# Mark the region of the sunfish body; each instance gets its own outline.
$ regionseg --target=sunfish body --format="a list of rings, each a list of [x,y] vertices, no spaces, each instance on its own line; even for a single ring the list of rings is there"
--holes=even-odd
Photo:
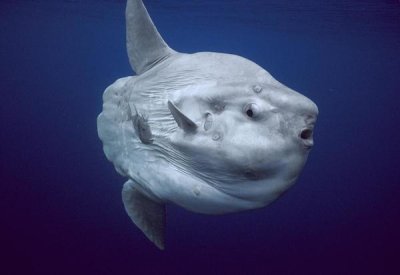
[[[309,151],[313,144],[313,131],[318,111],[316,106],[311,100],[281,84],[262,68],[249,60],[235,55],[207,52],[191,54],[178,53],[170,48],[161,37],[152,22],[141,0],[129,0],[126,7],[128,57],[137,75],[120,79],[106,89],[103,96],[104,106],[97,122],[99,136],[103,143],[105,154],[120,174],[128,178],[122,190],[123,203],[130,218],[160,249],[164,249],[165,203],[174,203],[194,212],[208,214],[222,214],[264,207],[275,200],[294,184],[306,161]]]

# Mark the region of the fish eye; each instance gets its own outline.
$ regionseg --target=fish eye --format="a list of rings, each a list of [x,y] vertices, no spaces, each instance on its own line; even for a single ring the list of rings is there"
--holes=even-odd
[[[257,105],[253,103],[249,104],[247,104],[244,109],[244,112],[248,117],[253,118],[257,117],[257,116],[259,113],[259,109]]]

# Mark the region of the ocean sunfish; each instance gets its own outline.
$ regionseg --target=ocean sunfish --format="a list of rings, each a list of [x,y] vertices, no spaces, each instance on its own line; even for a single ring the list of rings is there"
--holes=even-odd
[[[128,0],[126,9],[127,49],[130,63],[136,75],[119,79],[105,90],[103,97],[103,111],[97,118],[98,135],[102,141],[105,154],[121,175],[127,178],[122,191],[123,203],[130,218],[158,248],[164,249],[165,237],[165,204],[173,203],[193,212],[208,214],[223,214],[263,207],[274,201],[293,185],[304,165],[313,142],[313,133],[318,111],[317,105],[304,96],[278,82],[265,70],[251,61],[237,55],[209,52],[189,54],[176,52],[167,45],[158,32],[141,0]]]

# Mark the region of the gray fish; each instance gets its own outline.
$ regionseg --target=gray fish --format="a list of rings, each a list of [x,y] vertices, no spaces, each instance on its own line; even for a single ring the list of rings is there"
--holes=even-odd
[[[190,54],[180,53],[170,48],[162,38],[152,22],[141,0],[128,0],[126,11],[127,35],[127,47],[130,64],[137,75],[119,79],[105,90],[103,97],[103,110],[97,119],[98,132],[107,158],[113,163],[116,170],[127,179],[122,191],[123,203],[130,218],[157,247],[164,250],[165,208],[166,203],[173,203],[194,212],[206,214],[223,214],[264,207],[277,199],[294,184],[303,168],[313,143],[313,132],[319,109],[311,100],[277,81],[265,70],[251,61],[237,55],[208,52]]]
[[[130,118],[132,121],[133,126],[136,132],[137,137],[138,136],[142,143],[146,144],[150,144],[153,142],[152,137],[152,135],[150,127],[148,123],[148,118],[138,112],[135,105],[129,102],[128,107],[129,105]]]

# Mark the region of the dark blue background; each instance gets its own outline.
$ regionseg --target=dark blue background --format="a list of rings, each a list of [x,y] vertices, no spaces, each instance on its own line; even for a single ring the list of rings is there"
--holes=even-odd
[[[276,203],[265,209],[217,217],[194,214],[174,206],[168,206],[167,249],[163,253],[157,250],[130,221],[123,209],[120,194],[123,180],[104,157],[96,128],[96,118],[102,107],[102,91],[117,78],[132,74],[125,52],[124,1],[0,1],[0,182],[0,274],[298,274],[395,274],[399,272],[400,192],[400,113],[399,109],[400,75],[400,3],[396,1],[307,0],[303,1],[230,1],[224,0],[190,1],[145,1],[164,39],[175,49],[182,52],[213,51],[235,53],[256,61],[282,82],[306,95],[318,104],[320,112],[315,134],[315,146],[303,173],[296,186]]]

